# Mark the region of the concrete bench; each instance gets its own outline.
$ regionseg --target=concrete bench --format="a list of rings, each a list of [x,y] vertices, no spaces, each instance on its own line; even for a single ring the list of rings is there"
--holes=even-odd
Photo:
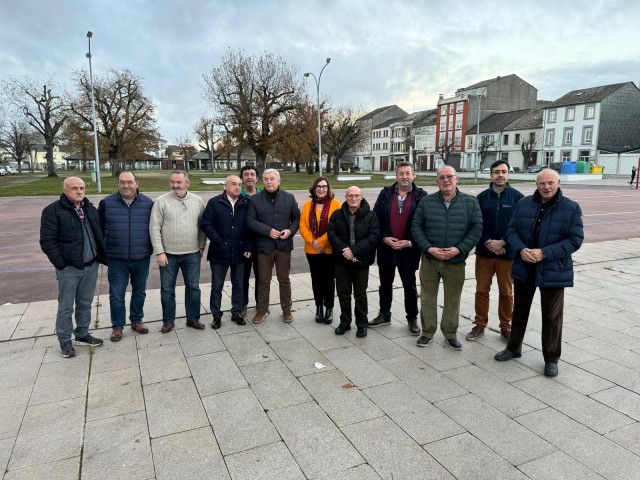
[[[370,175],[338,175],[336,178],[337,181],[344,181],[363,180],[371,180],[372,176]]]
[[[202,178],[202,183],[208,185],[224,185],[226,181],[226,178]]]

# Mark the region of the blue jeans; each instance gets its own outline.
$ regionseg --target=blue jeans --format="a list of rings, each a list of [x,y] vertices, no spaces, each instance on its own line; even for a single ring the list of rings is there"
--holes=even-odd
[[[59,291],[56,321],[56,333],[60,343],[71,340],[72,333],[78,338],[84,337],[88,332],[91,320],[91,305],[93,300],[98,274],[99,263],[95,262],[91,266],[80,269],[71,266],[64,270],[56,269]],[[76,329],[73,328],[72,316],[74,312],[74,302],[75,304],[75,311]]]
[[[174,323],[175,319],[176,304],[175,297],[175,288],[178,272],[181,269],[185,285],[185,303],[187,322],[190,323],[200,319],[200,308],[201,292],[199,287],[201,255],[199,251],[194,253],[177,255],[171,254],[166,254],[168,261],[168,265],[164,267],[159,267],[161,282],[161,300],[163,315],[163,322],[168,323]]]
[[[148,258],[141,260],[133,261],[109,260],[108,273],[110,304],[112,328],[117,329],[122,329],[126,323],[125,294],[129,281],[131,281],[132,291],[129,309],[129,316],[131,324],[141,323],[144,316],[143,309],[146,296],[146,284],[149,272],[149,266],[150,260]]]
[[[418,300],[416,282],[416,270],[410,266],[402,265],[384,264],[382,265],[378,264],[380,284],[379,289],[380,313],[387,318],[391,319],[391,309],[393,294],[393,285],[396,267],[401,279],[404,291],[404,303],[407,320],[418,318]]]
[[[243,305],[243,282],[245,263],[234,264],[230,265],[226,264],[217,264],[211,263],[212,279],[212,283],[210,299],[210,309],[213,316],[223,316],[220,309],[222,296],[222,291],[224,284],[227,271],[230,267],[231,272],[230,274],[232,285],[232,305],[231,314],[240,315]]]

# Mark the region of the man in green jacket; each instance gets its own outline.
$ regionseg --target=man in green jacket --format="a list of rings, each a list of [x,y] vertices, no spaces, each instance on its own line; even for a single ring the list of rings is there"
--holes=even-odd
[[[441,330],[445,338],[446,345],[460,351],[462,347],[456,336],[458,327],[460,300],[465,278],[465,260],[480,238],[482,231],[482,217],[480,207],[475,197],[461,192],[457,189],[458,178],[455,168],[446,165],[437,171],[437,184],[439,191],[423,198],[419,204],[412,225],[412,233],[415,243],[422,252],[420,271],[421,293],[421,311],[422,335],[417,341],[418,346],[425,347],[431,344],[437,327],[437,299],[440,280],[442,279],[444,291],[444,306],[441,321]]]

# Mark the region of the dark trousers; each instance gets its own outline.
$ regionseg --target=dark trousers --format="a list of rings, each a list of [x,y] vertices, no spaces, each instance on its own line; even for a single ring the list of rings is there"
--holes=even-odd
[[[144,316],[143,308],[146,296],[146,284],[149,272],[150,262],[149,257],[141,260],[133,261],[109,260],[108,273],[110,304],[110,309],[112,328],[117,329],[122,329],[126,323],[126,318],[125,295],[127,287],[130,281],[132,288],[131,298],[129,308],[129,316],[131,324],[141,323]]]
[[[352,292],[355,302],[355,322],[357,327],[367,327],[368,306],[366,290],[368,285],[369,267],[360,268],[350,265],[335,264],[336,289],[341,309],[340,320],[340,325],[350,325],[352,320],[351,305]]]
[[[542,322],[542,330],[541,335],[543,356],[545,362],[557,363],[561,355],[561,345],[564,297],[564,288],[544,287],[539,287],[541,300]],[[506,348],[515,353],[520,353],[536,288],[535,283],[535,269],[531,269],[534,273],[529,275],[526,282],[514,281],[514,306],[510,341]]]
[[[334,304],[335,288],[335,263],[331,254],[307,254],[306,255],[309,265],[313,293],[316,307],[322,307],[333,308]]]
[[[213,316],[222,316],[221,306],[222,296],[222,292],[227,272],[230,268],[230,275],[232,286],[232,295],[231,293],[232,306],[231,311],[232,315],[240,315],[242,308],[242,298],[243,293],[242,288],[242,277],[244,269],[244,264],[217,264],[211,263],[212,279],[210,298],[210,309]]]
[[[270,286],[273,267],[275,264],[276,272],[276,276],[279,284],[280,302],[283,311],[290,311],[292,306],[291,293],[290,271],[291,261],[291,251],[285,252],[274,250],[267,254],[258,253],[258,259],[259,269],[261,273],[259,278],[258,299],[257,310],[263,312],[268,310],[270,294]]]
[[[416,282],[416,269],[406,265],[400,265],[396,266],[392,264],[378,265],[380,284],[379,290],[380,306],[380,313],[386,317],[391,319],[391,307],[393,295],[393,285],[395,274],[395,270],[397,269],[401,279],[404,291],[404,303],[407,320],[412,319],[416,319],[418,315],[417,291]]]
[[[244,266],[243,289],[243,304],[244,306],[248,305],[249,301],[249,282],[251,274],[251,270],[253,266],[254,278],[254,293],[256,306],[258,303],[258,293],[259,277],[258,258],[258,254],[254,252],[251,257],[252,258],[246,259]]]

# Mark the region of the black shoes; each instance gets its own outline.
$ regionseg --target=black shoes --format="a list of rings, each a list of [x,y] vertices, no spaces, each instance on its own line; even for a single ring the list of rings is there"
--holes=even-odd
[[[415,318],[411,318],[413,319],[408,319],[408,326],[411,334],[415,336],[416,336],[420,335],[421,331],[417,324],[417,319]]]
[[[544,375],[550,377],[554,377],[558,375],[558,367],[557,363],[547,362],[546,361],[544,371]]]
[[[60,343],[60,344],[62,355],[62,357],[66,358],[73,357],[77,354],[70,339],[66,341]]]
[[[381,326],[388,325],[392,324],[391,323],[391,319],[381,313],[379,313],[374,319],[368,322],[368,326],[374,328]]]
[[[454,350],[458,350],[456,351],[462,350],[462,346],[458,339],[454,337],[449,339],[445,341],[446,345]]]
[[[417,346],[422,347],[426,347],[431,344],[431,339],[423,335],[417,340]]]
[[[333,321],[333,308],[327,307],[325,310],[324,318],[323,322],[328,325],[332,323]]]
[[[99,346],[103,344],[103,340],[92,336],[91,334],[87,333],[85,336],[81,337],[75,337],[74,341],[72,342],[76,345],[97,346]]]
[[[363,338],[367,336],[367,327],[361,326],[359,327],[357,327],[356,337],[361,338]]]
[[[335,334],[338,335],[343,335],[346,331],[351,330],[351,326],[347,324],[343,324],[341,323],[335,330]]]
[[[221,317],[219,316],[214,316],[211,324],[211,328],[215,329],[219,329],[221,326]]]
[[[319,324],[324,322],[324,316],[323,307],[321,306],[316,306],[315,322]]]
[[[231,320],[237,324],[238,325],[243,326],[241,325],[246,325],[246,322],[243,316],[236,314],[232,314]]]
[[[513,358],[517,358],[521,357],[521,353],[514,353],[507,349],[506,349],[499,352],[494,356],[495,360],[500,361],[507,361],[512,359]]]

